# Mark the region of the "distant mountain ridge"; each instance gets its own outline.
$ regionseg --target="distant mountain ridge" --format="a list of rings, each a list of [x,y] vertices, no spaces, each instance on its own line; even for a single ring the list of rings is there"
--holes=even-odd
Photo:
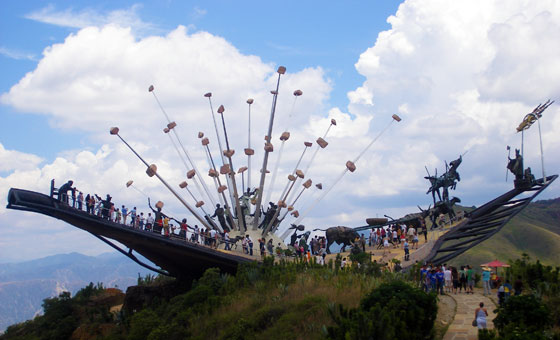
[[[94,257],[77,253],[61,254],[19,263],[10,263],[0,264],[0,332],[12,324],[33,318],[35,314],[43,312],[41,305],[44,298],[56,296],[63,291],[69,291],[73,294],[91,282],[96,283],[101,282],[106,287],[116,287],[124,290],[128,287],[137,283],[138,274],[145,275],[150,272],[119,253],[115,252],[102,254]]]

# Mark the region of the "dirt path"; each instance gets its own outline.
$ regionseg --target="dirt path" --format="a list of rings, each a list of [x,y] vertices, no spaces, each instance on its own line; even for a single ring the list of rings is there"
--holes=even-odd
[[[438,303],[437,301],[438,309],[437,316],[434,327],[436,332],[435,339],[442,339],[446,331],[453,321],[454,317],[456,313],[456,302],[454,298],[449,295],[438,295]]]
[[[481,289],[475,289],[475,294],[466,294],[462,293],[449,295],[454,298],[457,304],[457,311],[453,321],[442,340],[473,340],[478,339],[478,328],[471,325],[474,318],[474,312],[480,302],[483,302],[488,311],[487,326],[490,329],[494,328],[492,321],[495,317],[493,311],[496,307],[494,303],[487,297],[483,295]]]

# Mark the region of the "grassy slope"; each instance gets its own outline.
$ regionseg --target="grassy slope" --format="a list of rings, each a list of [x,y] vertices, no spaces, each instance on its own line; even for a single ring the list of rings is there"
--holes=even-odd
[[[482,263],[488,262],[497,259],[504,261],[520,258],[522,253],[527,253],[531,258],[540,260],[543,264],[556,265],[560,262],[560,198],[552,200],[540,201],[530,204],[527,208],[508,223],[499,233],[451,261],[453,265],[471,264],[477,266]]]

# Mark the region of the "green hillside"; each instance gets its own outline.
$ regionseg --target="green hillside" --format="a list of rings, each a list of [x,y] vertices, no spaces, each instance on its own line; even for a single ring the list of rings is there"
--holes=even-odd
[[[533,259],[537,258],[545,265],[558,265],[560,261],[560,198],[548,200],[538,201],[531,204],[507,224],[500,232],[484,242],[464,253],[450,262],[454,265],[470,264],[477,266],[482,263],[488,262],[497,259],[504,261],[520,258],[522,253],[526,253]]]

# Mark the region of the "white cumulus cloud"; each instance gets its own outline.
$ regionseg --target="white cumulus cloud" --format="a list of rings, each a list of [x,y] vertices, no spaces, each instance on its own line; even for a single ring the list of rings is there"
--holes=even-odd
[[[432,199],[425,194],[427,187],[425,164],[430,173],[442,174],[445,160],[449,162],[466,152],[459,170],[462,180],[452,194],[461,197],[466,205],[480,204],[510,189],[513,183],[505,183],[506,145],[520,147],[520,137],[514,130],[525,114],[547,98],[560,99],[560,82],[558,61],[560,4],[555,1],[473,1],[407,0],[388,21],[392,28],[381,33],[357,59],[356,69],[366,80],[348,93],[348,108],[330,107],[328,103],[331,87],[328,73],[319,66],[294,72],[289,67],[281,82],[273,136],[275,149],[268,167],[273,170],[280,146],[279,135],[284,130],[290,131],[274,191],[279,194],[302,151],[304,141],[313,141],[324,134],[333,117],[339,122],[329,132],[327,149],[318,151],[308,176],[328,189],[343,170],[345,162],[354,158],[390,123],[392,114],[398,113],[404,120],[392,124],[389,129],[360,159],[355,173],[347,173],[304,223],[315,228],[343,224],[353,226],[362,225],[365,218],[390,212],[395,218],[421,203],[425,208]],[[206,92],[211,92],[214,111],[223,103],[230,142],[235,150],[234,167],[240,167],[247,162],[242,150],[247,146],[247,98],[252,98],[252,145],[256,152],[253,162],[254,169],[260,166],[273,91],[277,83],[276,65],[265,63],[257,56],[244,54],[226,40],[207,32],[190,32],[181,26],[164,35],[152,35],[136,38],[130,25],[100,25],[78,18],[83,23],[66,22],[65,26],[84,27],[61,43],[47,47],[38,65],[0,98],[1,102],[22,111],[48,115],[53,124],[63,129],[79,130],[104,145],[100,150],[69,153],[48,164],[42,164],[38,156],[19,157],[24,161],[3,169],[10,173],[0,179],[0,193],[6,194],[9,187],[20,186],[35,190],[46,187],[51,178],[61,181],[72,177],[85,192],[112,193],[116,201],[142,205],[145,198],[136,191],[123,189],[123,183],[132,178],[136,186],[152,196],[164,197],[166,207],[181,214],[184,210],[165,193],[159,184],[145,175],[143,166],[117,138],[108,134],[109,126],[119,126],[123,137],[150,163],[156,163],[163,176],[175,185],[185,178],[185,170],[163,130],[167,122],[148,88],[151,84],[170,119],[177,122],[182,141],[203,174],[209,169],[197,133],[201,131],[210,138],[211,151],[216,160],[219,153]],[[557,173],[560,162],[555,153],[560,147],[560,108],[554,103],[542,117],[542,127],[545,164],[549,173]],[[538,130],[533,128],[525,134],[526,162],[538,176],[540,169]],[[313,188],[300,202],[304,211],[320,193]],[[1,222],[16,215],[4,209],[0,211]],[[559,196],[556,183],[546,195]],[[54,10],[50,9],[34,19],[45,18]],[[301,89],[304,94],[296,99],[292,92]],[[253,185],[258,180],[254,170]]]

